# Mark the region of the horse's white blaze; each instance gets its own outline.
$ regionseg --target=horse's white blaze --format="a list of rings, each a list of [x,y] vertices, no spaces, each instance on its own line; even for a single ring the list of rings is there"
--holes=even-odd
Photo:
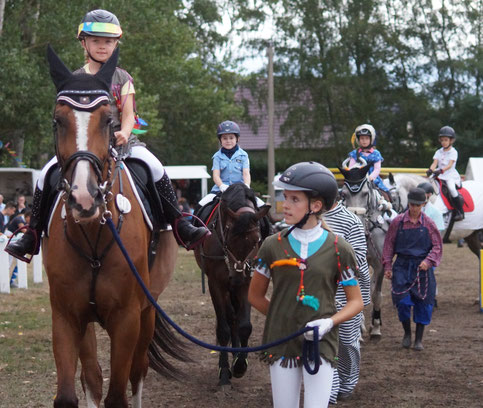
[[[77,133],[76,138],[77,150],[87,150],[88,132],[87,134],[89,121],[90,120],[91,112],[77,111],[73,110],[76,120]]]
[[[139,383],[136,391],[132,396],[132,407],[135,408],[142,408],[142,399],[143,383],[143,379],[141,379]]]
[[[94,202],[94,200],[87,188],[90,174],[90,166],[88,161],[84,160],[80,160],[77,164],[74,177],[72,181],[73,195],[77,203],[82,206],[83,209],[87,210],[91,208]],[[77,150],[88,150],[88,129],[91,113],[74,110],[77,131],[76,136],[76,142]]]
[[[87,404],[87,408],[99,408],[99,407],[95,402],[93,398],[93,396],[88,386],[86,386],[86,394],[85,392]]]

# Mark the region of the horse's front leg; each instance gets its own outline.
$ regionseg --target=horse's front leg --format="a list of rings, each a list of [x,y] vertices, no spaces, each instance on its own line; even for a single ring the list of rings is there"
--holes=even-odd
[[[81,341],[80,346],[80,352],[79,357],[82,365],[81,376],[80,376],[84,392],[86,396],[87,404],[88,408],[99,408],[102,397],[102,386],[103,384],[102,371],[97,358],[97,344],[94,323],[89,323],[84,336]]]
[[[231,338],[230,331],[230,326],[227,317],[229,297],[228,290],[224,286],[222,282],[217,282],[213,283],[213,279],[209,280],[210,294],[215,311],[217,320],[216,325],[216,335],[219,346],[227,346],[229,343]],[[223,386],[230,385],[232,374],[229,366],[228,353],[224,351],[221,351],[219,357],[219,380],[218,385]]]
[[[251,307],[247,299],[248,286],[241,289],[238,294],[238,297],[236,301],[236,319],[237,323],[236,325],[237,331],[236,336],[238,340],[236,346],[247,347],[249,338],[252,332],[252,326],[250,318],[251,312]],[[248,356],[246,352],[241,353],[236,353],[233,361],[232,368],[233,376],[236,378],[240,378],[245,375],[248,365]]]
[[[106,329],[109,335],[111,342],[111,372],[108,393],[105,402],[105,408],[128,408],[128,402],[126,394],[127,386],[135,349],[137,344],[140,332],[140,304],[133,304],[123,309],[119,309],[111,313],[110,317],[106,323]]]
[[[73,321],[77,321],[73,316],[70,318],[55,306],[53,301],[52,308],[52,332],[53,350],[57,372],[57,393],[54,402],[54,408],[78,408],[78,400],[75,390],[75,376],[79,354],[79,350],[80,340],[83,336],[82,330],[74,325]]]
[[[381,330],[382,320],[381,316],[382,296],[382,286],[384,274],[382,263],[374,269],[373,278],[373,288],[371,296],[373,305],[372,318],[370,329],[370,339],[378,339],[382,336]]]

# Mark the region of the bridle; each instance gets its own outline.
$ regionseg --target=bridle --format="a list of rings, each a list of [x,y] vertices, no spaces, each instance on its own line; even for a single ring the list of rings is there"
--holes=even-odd
[[[208,259],[213,259],[224,260],[228,270],[230,279],[237,278],[237,277],[248,278],[251,276],[252,261],[257,253],[260,241],[257,241],[253,246],[244,259],[240,260],[228,247],[227,237],[229,237],[231,226],[228,222],[223,223],[222,213],[220,204],[217,209],[217,216],[214,222],[213,231],[218,243],[219,247],[222,251],[224,255],[212,255],[204,253],[203,245],[201,248],[201,256]],[[247,212],[255,213],[254,207],[243,206],[234,213],[239,214]],[[258,225],[245,231],[246,235],[259,229]]]
[[[53,130],[55,145],[56,155],[62,176],[59,190],[63,192],[64,200],[71,194],[72,190],[71,186],[67,178],[68,169],[76,166],[79,161],[84,160],[88,161],[91,165],[96,175],[98,192],[102,198],[102,205],[103,211],[100,223],[104,224],[107,216],[111,215],[107,208],[107,202],[110,201],[112,195],[111,190],[116,177],[120,170],[121,160],[117,160],[117,152],[114,148],[115,143],[114,130],[111,119],[109,122],[109,134],[106,158],[102,160],[95,154],[86,150],[81,150],[77,151],[64,160],[59,153],[58,144],[58,135],[57,122],[54,112],[53,123]],[[74,90],[64,90],[57,94],[56,103],[66,104],[75,110],[86,111],[92,112],[100,106],[109,102],[110,96],[108,92],[103,90],[88,90],[84,91]],[[113,178],[112,165],[112,159],[116,160],[115,172]],[[107,163],[107,174],[105,179],[103,179],[103,172]]]

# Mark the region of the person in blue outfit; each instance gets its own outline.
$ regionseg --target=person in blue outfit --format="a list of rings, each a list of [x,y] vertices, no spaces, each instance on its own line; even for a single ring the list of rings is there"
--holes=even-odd
[[[434,268],[439,265],[442,255],[442,238],[434,222],[421,211],[426,201],[426,195],[424,190],[420,188],[412,188],[408,194],[409,209],[395,218],[390,225],[385,239],[383,253],[383,264],[386,278],[392,279],[392,297],[393,303],[397,308],[399,320],[401,321],[404,331],[402,346],[408,349],[411,345],[411,309],[413,309],[413,319],[416,324],[416,334],[413,348],[418,351],[423,349],[422,340],[425,326],[431,322],[436,290],[436,282],[434,272]],[[398,255],[393,265],[392,261],[394,255]]]
[[[351,168],[359,163],[361,158],[365,160],[370,167],[369,173],[369,179],[374,182],[377,188],[384,193],[384,197],[387,201],[391,202],[389,190],[384,184],[380,176],[381,165],[384,160],[380,152],[374,147],[376,136],[376,132],[373,126],[369,124],[362,124],[355,129],[355,135],[359,148],[352,150],[349,154],[350,161],[349,162],[349,168]]]
[[[213,164],[212,168],[214,185],[209,194],[200,200],[199,204],[203,206],[211,202],[220,192],[222,193],[231,185],[237,183],[243,183],[250,187],[251,179],[249,158],[247,152],[240,147],[238,143],[240,136],[240,129],[237,123],[228,120],[219,124],[217,128],[217,135],[220,144],[220,148],[213,156]],[[265,204],[262,200],[257,198],[257,205],[260,207]]]
[[[435,191],[432,185],[428,182],[423,182],[416,187],[423,189],[426,195],[426,202],[421,211],[431,218],[435,223],[437,227],[441,234],[444,232],[445,228],[443,213],[436,207],[430,202],[430,199],[433,194],[435,194]]]

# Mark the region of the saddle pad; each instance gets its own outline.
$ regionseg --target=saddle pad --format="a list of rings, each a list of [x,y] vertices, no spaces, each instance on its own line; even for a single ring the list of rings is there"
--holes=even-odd
[[[463,187],[457,191],[459,191],[459,192],[462,196],[464,200],[463,208],[464,212],[470,212],[474,211],[475,207],[473,199],[469,192]],[[453,210],[454,208],[446,195],[442,194],[442,198],[444,203],[449,210]]]

